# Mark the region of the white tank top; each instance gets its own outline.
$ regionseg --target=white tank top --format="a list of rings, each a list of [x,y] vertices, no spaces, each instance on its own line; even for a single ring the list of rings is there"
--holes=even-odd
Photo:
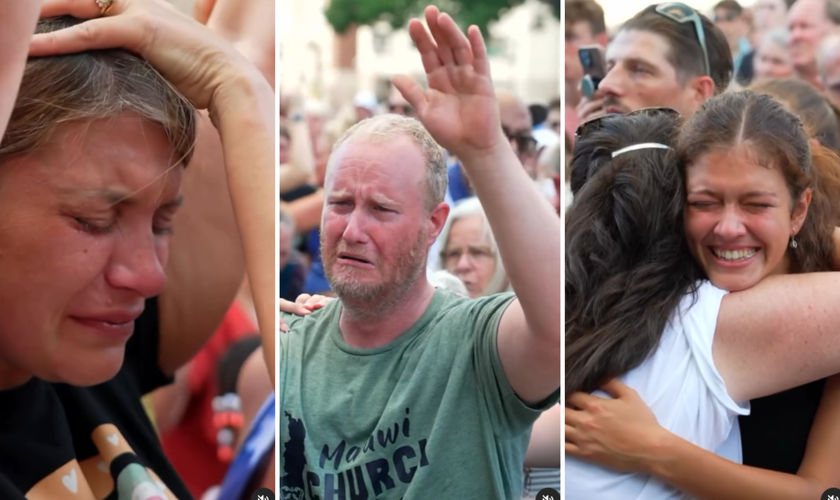
[[[713,363],[712,346],[721,301],[727,292],[713,286],[710,282],[704,281],[699,286],[695,302],[692,295],[684,297],[663,333],[659,346],[640,366],[620,378],[624,383],[635,389],[656,415],[659,424],[673,433],[703,448],[738,463],[742,460],[737,416],[749,414],[749,401],[739,405],[729,397],[723,380]],[[565,499],[570,500],[604,500],[608,499],[669,500],[690,498],[654,477],[640,474],[624,474],[567,456],[565,463]],[[605,393],[595,392],[597,396],[608,397]]]

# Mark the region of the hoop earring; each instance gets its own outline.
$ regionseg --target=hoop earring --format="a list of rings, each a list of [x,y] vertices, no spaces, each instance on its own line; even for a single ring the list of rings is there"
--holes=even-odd
[[[790,248],[794,250],[798,248],[798,244],[795,239],[796,238],[792,235],[790,238],[790,240],[789,244]]]

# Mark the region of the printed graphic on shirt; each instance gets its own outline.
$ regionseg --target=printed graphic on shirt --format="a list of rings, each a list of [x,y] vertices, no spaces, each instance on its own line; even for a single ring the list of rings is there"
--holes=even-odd
[[[117,480],[118,499],[123,500],[167,500],[165,495],[154,481],[145,468],[138,464],[130,464],[121,471]]]
[[[89,486],[78,462],[74,460],[64,465],[37,483],[26,495],[28,500],[95,500],[94,494]]]
[[[92,490],[96,500],[104,500],[114,489],[114,482],[110,472],[109,464],[105,462],[101,456],[96,456],[81,462],[81,469]]]
[[[308,464],[305,452],[307,447],[307,431],[302,420],[285,411],[281,421],[287,425],[289,439],[285,441],[283,455],[279,496],[279,500],[298,500],[307,498],[349,498],[394,498],[405,492],[419,469],[430,465],[426,452],[427,438],[411,435],[410,409],[406,407],[404,419],[385,428],[376,429],[366,442],[349,445],[345,440],[335,443],[317,443],[319,452],[317,462]]]
[[[138,464],[132,464],[118,471],[119,476],[116,482],[112,475],[111,464],[116,458],[126,454],[134,455],[134,452],[116,426],[107,423],[96,428],[90,437],[101,454],[83,461],[80,465],[75,459],[43,479],[26,494],[27,500],[103,500],[113,493],[116,484],[118,488],[118,500],[178,500],[153,471]]]
[[[99,452],[102,460],[109,465],[116,457],[125,453],[135,453],[115,425],[109,424],[105,424],[97,427],[93,432],[91,438]]]

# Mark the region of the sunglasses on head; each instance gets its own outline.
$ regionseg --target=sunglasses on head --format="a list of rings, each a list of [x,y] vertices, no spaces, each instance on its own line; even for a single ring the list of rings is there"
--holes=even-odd
[[[620,117],[629,117],[637,115],[642,115],[653,116],[661,114],[678,117],[680,113],[671,108],[665,107],[649,107],[640,109],[624,114],[608,114],[588,121],[582,124],[576,129],[575,136],[576,140],[584,137],[603,128],[605,119]]]
[[[704,31],[700,15],[693,9],[687,5],[679,2],[666,3],[658,4],[655,9],[656,13],[664,17],[680,24],[689,23],[693,23],[696,35],[704,56],[705,71],[704,76],[710,76],[710,66]]]

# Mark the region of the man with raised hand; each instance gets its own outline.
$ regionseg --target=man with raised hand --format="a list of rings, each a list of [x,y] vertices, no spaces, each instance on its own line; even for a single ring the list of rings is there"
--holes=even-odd
[[[560,401],[562,335],[555,302],[561,294],[561,221],[524,171],[503,132],[483,40],[475,26],[465,36],[450,17],[429,6],[425,15],[431,34],[415,19],[408,28],[421,56],[430,86],[427,91],[405,76],[393,81],[415,111],[420,121],[387,114],[358,123],[337,143],[327,169],[321,243],[326,274],[339,299],[302,317],[284,316],[289,332],[281,334],[278,383],[280,412],[280,498],[516,498],[520,494],[523,462],[531,426],[541,412]],[[423,272],[429,248],[442,229],[450,209],[443,201],[446,185],[445,155],[440,145],[459,156],[483,204],[516,296],[510,293],[472,300],[432,288]]]

